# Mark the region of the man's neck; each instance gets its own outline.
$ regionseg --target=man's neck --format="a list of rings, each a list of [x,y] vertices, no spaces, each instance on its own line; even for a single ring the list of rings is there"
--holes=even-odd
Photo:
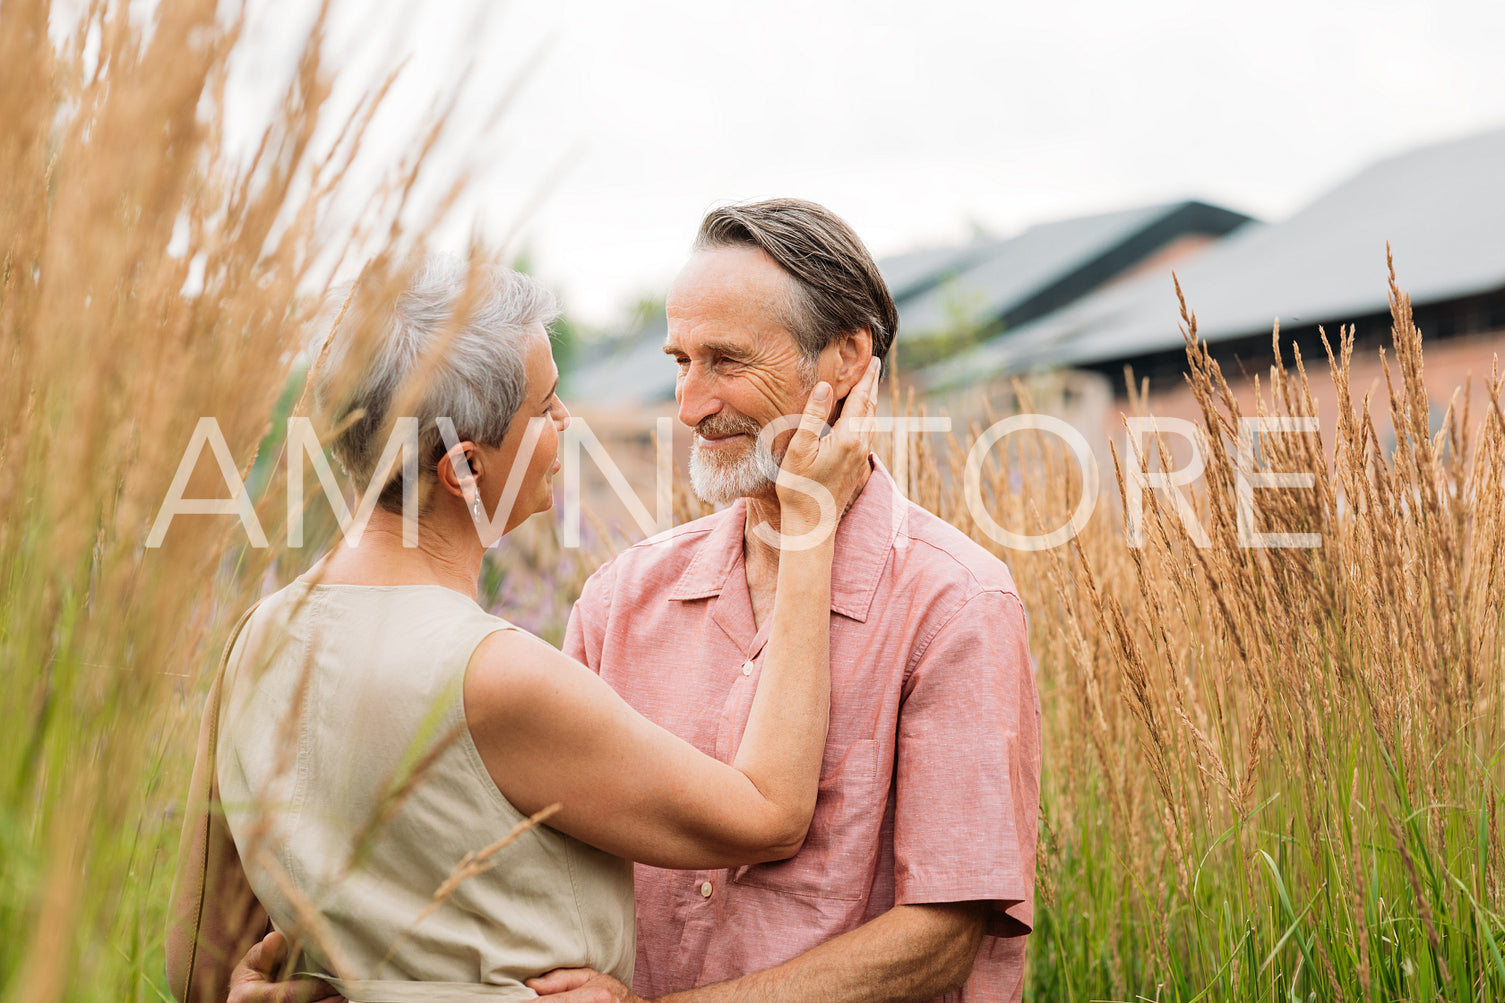
[[[767,536],[781,531],[781,509],[774,489],[770,486],[765,495],[748,496],[743,537],[744,558],[751,578],[752,568],[769,569],[776,573],[779,561],[780,550],[775,544],[768,542]],[[760,525],[767,528],[760,532],[754,530]]]
[[[745,572],[755,623],[761,625],[765,616],[772,611],[778,574],[780,551],[776,543],[781,527],[781,513],[775,489],[770,485],[766,493],[747,497],[746,518],[744,525],[743,547]],[[872,474],[870,469],[857,492],[842,513],[842,519],[855,503]],[[754,530],[761,525],[767,528],[760,533]]]

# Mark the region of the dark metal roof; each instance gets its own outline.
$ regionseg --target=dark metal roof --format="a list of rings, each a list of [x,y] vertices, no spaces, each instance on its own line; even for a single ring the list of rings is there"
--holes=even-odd
[[[929,289],[945,277],[959,273],[990,253],[1004,241],[991,237],[982,237],[963,245],[924,249],[884,258],[878,264],[883,277],[896,303],[901,303]]]
[[[1210,343],[1269,333],[1277,318],[1285,328],[1323,324],[1329,327],[1388,310],[1385,243],[1394,249],[1398,281],[1418,306],[1505,288],[1505,128],[1420,149],[1375,163],[1280,224],[1246,226],[1176,270],[1188,302],[1197,315],[1200,335]],[[919,375],[919,383],[935,388],[1043,366],[1094,366],[1176,350],[1180,346],[1179,311],[1169,270],[1104,289],[1070,306],[1028,323]]]
[[[1182,201],[1036,225],[1011,238],[978,243],[954,250],[907,255],[880,263],[899,307],[901,337],[938,333],[973,327],[1005,327],[1021,324],[1081,297],[1179,237],[1189,234],[1221,236],[1250,220],[1247,216],[1196,201]]]

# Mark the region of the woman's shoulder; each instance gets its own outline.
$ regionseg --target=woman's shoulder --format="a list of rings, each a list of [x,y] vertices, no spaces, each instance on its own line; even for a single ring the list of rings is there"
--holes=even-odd
[[[322,649],[331,645],[368,657],[429,655],[460,659],[462,663],[489,634],[505,631],[510,634],[521,629],[485,609],[473,598],[440,584],[371,585],[297,578],[260,601],[249,614],[242,636],[278,637],[284,641],[300,638]]]
[[[480,606],[476,599],[447,586],[435,583],[371,584],[348,581],[325,581],[304,576],[294,579],[286,586],[263,601],[282,605],[307,603],[326,608],[372,608],[388,610],[432,613],[441,611],[454,616],[499,619]]]

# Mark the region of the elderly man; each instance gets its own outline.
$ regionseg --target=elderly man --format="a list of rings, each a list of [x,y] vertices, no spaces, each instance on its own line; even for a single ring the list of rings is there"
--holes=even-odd
[[[668,998],[680,1003],[735,1001],[1003,1001],[1022,996],[1024,944],[1032,919],[1039,771],[1038,711],[1022,607],[1005,565],[962,534],[906,499],[876,459],[867,482],[839,523],[831,595],[832,714],[817,807],[804,847],[789,861],[702,872],[636,867],[638,950],[633,989],[586,969],[553,972],[529,984],[558,1003]],[[730,761],[747,721],[768,633],[778,561],[779,509],[768,455],[755,446],[764,426],[797,413],[814,383],[825,379],[841,398],[856,385],[872,356],[886,357],[898,325],[894,303],[869,253],[844,221],[808,201],[777,200],[714,210],[704,219],[693,254],[669,293],[667,353],[678,368],[679,417],[695,430],[690,472],[695,493],[725,510],[627,549],[592,575],[572,613],[564,650],[599,672],[637,710],[708,753]],[[243,965],[231,1003],[270,999],[260,978]]]
[[[1031,925],[1039,778],[1038,712],[1022,607],[1005,565],[953,528],[908,501],[878,463],[838,529],[831,611],[832,709],[819,801],[805,846],[792,860],[724,870],[685,872],[637,866],[638,955],[634,993],[683,1001],[1010,1000],[1022,995],[1024,938]],[[795,413],[817,379],[830,380],[840,396],[854,386],[872,355],[887,356],[897,325],[896,309],[873,260],[845,222],[811,202],[778,200],[714,210],[703,221],[693,255],[669,293],[666,352],[678,367],[679,418],[695,430],[690,472],[696,494],[727,509],[631,548],[593,574],[571,616],[565,650],[598,672],[638,710],[713,756],[730,758],[749,713],[772,604],[779,552],[760,525],[778,529],[779,513],[770,467],[754,446],[763,425]],[[564,1002],[635,998],[608,978],[577,970],[536,981],[534,987]]]

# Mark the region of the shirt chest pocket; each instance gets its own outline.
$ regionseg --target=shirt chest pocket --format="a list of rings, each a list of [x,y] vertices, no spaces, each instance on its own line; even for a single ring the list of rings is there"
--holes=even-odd
[[[821,899],[860,900],[870,891],[879,854],[878,842],[887,799],[887,771],[883,771],[881,783],[877,740],[863,739],[844,747],[826,749],[812,824],[801,850],[790,860],[743,866],[732,870],[731,878],[735,883]]]

